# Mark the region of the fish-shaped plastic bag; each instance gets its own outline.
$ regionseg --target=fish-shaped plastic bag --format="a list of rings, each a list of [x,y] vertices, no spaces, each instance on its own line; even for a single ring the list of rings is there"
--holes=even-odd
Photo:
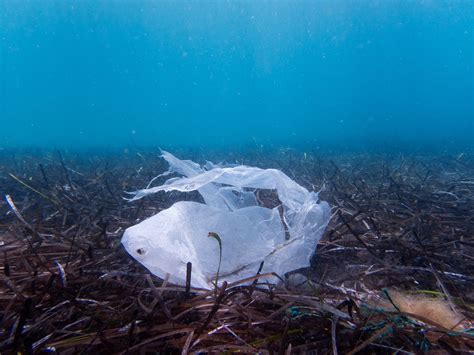
[[[256,275],[262,261],[264,262],[262,272],[274,272],[280,275],[307,266],[330,219],[330,206],[325,202],[320,202],[317,192],[309,192],[278,169],[263,169],[241,165],[228,167],[207,163],[205,167],[188,160],[181,160],[167,152],[162,152],[162,157],[170,164],[170,169],[160,177],[175,173],[183,177],[169,179],[162,185],[132,192],[130,202],[160,191],[199,192],[205,203],[181,201],[134,226],[127,229],[121,241],[126,250],[156,276],[163,278],[168,272],[172,283],[185,285],[187,263],[192,262],[191,286],[208,289],[213,288],[218,270],[218,284],[223,281],[232,282]],[[282,205],[271,208],[260,206],[256,197],[256,190],[274,190]],[[210,232],[219,235],[220,243],[208,236]]]

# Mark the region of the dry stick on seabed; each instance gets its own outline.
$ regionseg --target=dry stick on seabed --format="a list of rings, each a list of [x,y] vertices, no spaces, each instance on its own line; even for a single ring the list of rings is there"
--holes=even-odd
[[[5,198],[7,202],[8,205],[13,212],[15,216],[26,228],[29,231],[36,236],[38,236],[37,232],[36,231],[24,218],[14,203],[10,195],[6,195]],[[45,264],[42,257],[37,253],[37,249],[33,244],[33,243],[28,236],[25,236],[25,238],[31,251],[35,254],[39,263],[53,275],[55,274],[45,265]],[[9,266],[8,269],[10,268]]]
[[[373,255],[376,259],[382,263],[383,263],[383,259],[382,261],[379,256],[368,244],[363,241],[360,237],[345,220],[341,212],[339,211],[338,210],[338,214],[343,223],[352,235],[366,248],[369,253]]]
[[[54,205],[59,206],[60,204],[59,202],[50,198],[38,190],[34,188],[20,179],[14,175],[10,173],[9,172],[9,176],[22,185],[30,190],[34,192],[40,196],[54,204]]]
[[[67,180],[69,186],[72,191],[74,189],[69,172],[66,166],[62,155],[60,151],[58,150],[57,152],[60,159],[60,162]]]
[[[49,189],[49,182],[46,174],[44,170],[44,168],[42,164],[39,164],[39,168],[43,178],[44,186],[45,188]]]
[[[332,345],[333,355],[338,355],[337,343],[336,336],[336,329],[338,320],[338,316],[337,315],[333,315],[332,321],[331,324],[331,335]]]
[[[152,292],[154,296],[158,301],[167,318],[172,320],[172,316],[168,308],[165,303],[161,293],[162,291],[158,290],[155,286],[149,274],[148,273],[145,277],[145,278],[148,284],[151,288]],[[162,286],[162,287],[166,287],[166,286],[168,282],[169,274],[167,274]]]
[[[226,289],[228,285],[226,281],[224,281],[221,286],[213,307],[209,313],[208,317],[207,318],[201,327],[197,330],[196,335],[198,339],[193,345],[194,347],[199,341],[199,337],[207,326],[216,312],[217,312],[223,299],[225,295]]]
[[[5,199],[10,208],[16,217],[30,232],[34,232],[34,230],[32,226],[26,221],[17,208],[12,199],[10,195],[5,195]]]
[[[433,266],[431,261],[429,261],[429,265],[432,272],[435,277],[438,284],[438,285],[443,292],[446,297],[447,300],[450,307],[453,312],[456,312],[452,298],[450,294],[442,281],[438,272]],[[425,245],[422,242],[416,231],[417,230],[413,230],[413,234],[415,237],[418,243],[422,249],[424,255],[427,260],[431,260],[431,259],[426,251]]]
[[[257,284],[258,280],[257,277],[252,283],[250,288],[249,291],[249,297],[251,296]],[[259,276],[262,270],[264,265],[264,261],[262,261],[259,266],[259,268],[256,274],[256,276]]]

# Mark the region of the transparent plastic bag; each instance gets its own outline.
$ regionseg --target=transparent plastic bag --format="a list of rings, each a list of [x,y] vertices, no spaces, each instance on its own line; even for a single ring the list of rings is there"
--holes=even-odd
[[[179,202],[125,231],[122,242],[127,251],[155,275],[162,278],[169,272],[171,282],[184,285],[186,277],[186,262],[192,262],[193,268],[191,283],[192,287],[212,288],[222,255],[218,278],[220,283],[225,280],[230,282],[253,276],[257,273],[260,263],[264,261],[262,273],[274,272],[280,275],[309,265],[312,256],[330,218],[330,208],[326,202],[319,202],[318,193],[308,191],[279,170],[242,166],[224,167],[208,163],[203,167],[189,160],[180,160],[166,151],[161,156],[170,164],[170,169],[159,177],[175,173],[184,177],[169,179],[162,185],[132,192],[129,200],[133,201],[160,191],[199,191],[205,203],[186,201]],[[275,190],[282,205],[270,209],[258,205],[255,190]],[[222,250],[216,240],[208,237],[209,232],[217,233],[221,240]]]

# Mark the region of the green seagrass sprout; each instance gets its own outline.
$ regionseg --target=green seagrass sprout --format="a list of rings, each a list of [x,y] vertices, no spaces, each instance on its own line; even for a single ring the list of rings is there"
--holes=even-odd
[[[216,274],[215,287],[217,293],[218,283],[219,273],[221,264],[222,254],[222,242],[220,237],[217,233],[213,232],[209,232],[208,235],[208,237],[214,238],[219,244],[219,262],[217,272]]]

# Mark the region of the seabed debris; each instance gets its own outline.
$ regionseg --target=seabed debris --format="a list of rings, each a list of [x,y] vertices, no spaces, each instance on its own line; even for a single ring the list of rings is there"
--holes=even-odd
[[[320,353],[418,353],[424,351],[456,353],[474,351],[473,315],[474,311],[474,157],[468,153],[460,155],[317,154],[292,151],[215,153],[192,157],[198,160],[226,160],[255,166],[278,168],[309,189],[321,190],[321,198],[333,205],[333,217],[315,255],[312,267],[292,275],[278,284],[261,282],[265,275],[256,270],[253,278],[227,284],[210,291],[176,286],[155,277],[126,253],[119,241],[126,228],[168,207],[182,196],[157,194],[133,203],[122,200],[123,192],[143,186],[166,167],[155,151],[80,154],[45,151],[0,151],[0,254],[0,352],[5,353],[76,353],[118,353],[158,351],[192,352],[301,353],[316,350]],[[192,264],[183,266],[192,279]],[[196,199],[194,193],[186,193],[186,199]],[[263,193],[259,200],[272,197]]]

